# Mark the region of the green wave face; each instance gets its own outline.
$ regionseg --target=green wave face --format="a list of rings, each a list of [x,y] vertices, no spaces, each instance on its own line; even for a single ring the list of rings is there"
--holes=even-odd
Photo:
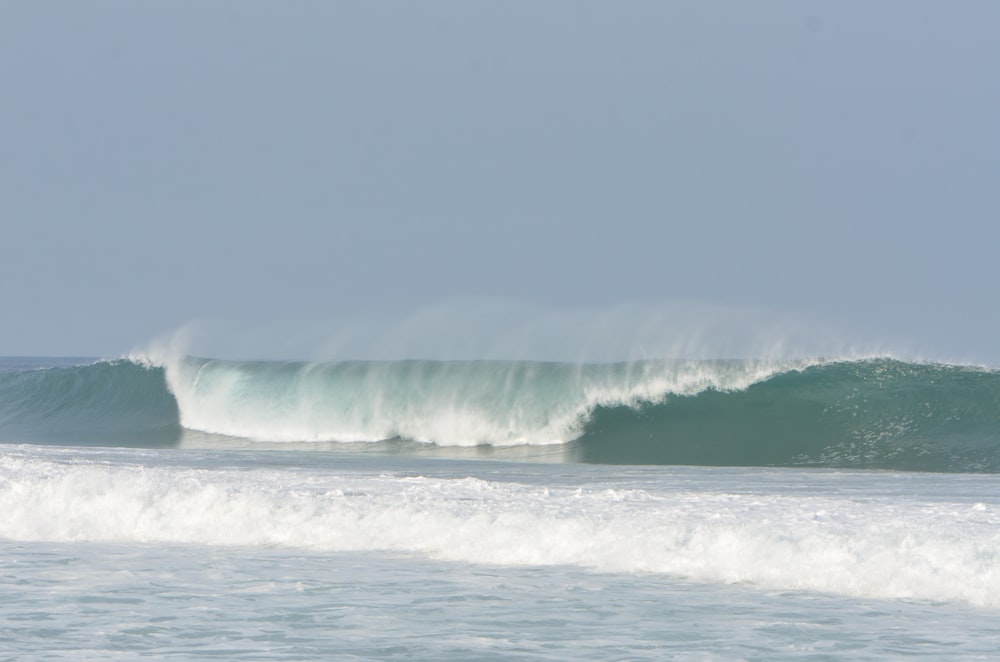
[[[163,369],[126,360],[98,362],[86,365],[6,372],[0,372],[0,441],[10,443],[43,443],[153,447],[174,445],[180,438],[182,430],[178,423],[177,403],[168,390]]]
[[[737,392],[705,391],[694,396],[669,398],[665,403],[635,408],[597,407],[582,437],[574,445],[574,457],[580,461],[604,463],[793,466],[961,472],[1000,472],[1000,373],[958,366],[914,364],[880,359],[815,365],[804,370],[782,373]]]
[[[530,452],[555,445],[565,460],[610,464],[686,464],[732,466],[796,466],[958,472],[1000,472],[1000,372],[962,366],[910,363],[889,359],[781,364],[752,361],[651,361],[591,365],[496,361],[433,362],[429,361],[304,363],[282,362],[236,362],[182,357],[160,366],[125,360],[40,370],[0,372],[0,442],[160,446],[177,444],[188,430],[246,440],[276,442],[384,442],[391,448],[434,447],[446,455],[465,445],[485,449],[514,446]]]

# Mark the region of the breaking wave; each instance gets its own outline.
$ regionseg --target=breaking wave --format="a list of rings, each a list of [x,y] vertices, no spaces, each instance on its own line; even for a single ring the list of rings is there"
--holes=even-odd
[[[601,463],[840,467],[959,472],[1000,472],[1000,372],[981,368],[908,362],[887,358],[840,361],[661,360],[600,364],[577,364],[517,361],[245,362],[183,357],[167,361],[121,360],[0,374],[0,440],[8,442],[92,443],[106,445],[172,445],[189,431],[266,442],[415,442],[440,448],[560,445],[571,460]]]

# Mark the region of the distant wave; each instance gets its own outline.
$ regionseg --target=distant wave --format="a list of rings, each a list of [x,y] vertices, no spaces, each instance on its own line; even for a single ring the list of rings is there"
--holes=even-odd
[[[844,361],[778,362],[731,360],[668,360],[584,365],[519,361],[243,362],[183,357],[167,361],[127,360],[0,374],[0,441],[150,445],[167,445],[180,439],[184,429],[260,441],[350,442],[399,440],[444,446],[562,446],[573,460],[604,463],[838,467],[961,472],[1000,472],[1000,371],[962,366],[917,363],[881,358]]]

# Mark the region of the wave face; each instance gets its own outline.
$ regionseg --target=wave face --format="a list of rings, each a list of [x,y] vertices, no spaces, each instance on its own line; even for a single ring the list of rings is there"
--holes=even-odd
[[[347,442],[401,440],[445,447],[560,446],[571,460],[602,463],[830,467],[959,472],[1000,472],[1000,371],[949,365],[910,363],[886,358],[806,363],[746,361],[653,361],[582,365],[558,363],[486,361],[456,362],[424,361],[314,363],[226,361],[186,357],[157,363],[123,360],[72,367],[0,373],[0,441],[114,444],[152,446],[178,443],[185,429],[258,441]]]
[[[177,405],[167,386],[163,369],[127,360],[119,360],[80,365],[57,366],[39,369],[21,369],[6,362],[8,370],[0,370],[0,442],[18,442],[109,445],[168,446],[177,442],[181,435]]]
[[[909,363],[885,359],[820,364],[784,372],[735,392],[709,390],[693,396],[669,398],[662,403],[633,408],[600,406],[595,410],[582,437],[577,442],[578,457],[584,461],[614,463],[832,467],[957,472],[1000,472],[1000,372],[959,366]]]

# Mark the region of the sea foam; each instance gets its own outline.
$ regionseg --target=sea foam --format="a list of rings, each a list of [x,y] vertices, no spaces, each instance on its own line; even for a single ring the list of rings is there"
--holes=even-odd
[[[661,574],[702,582],[746,583],[773,590],[805,590],[864,597],[956,601],[990,607],[1000,606],[1000,510],[995,503],[845,496],[780,489],[719,491],[690,484],[681,489],[658,483],[609,479],[602,485],[537,484],[469,476],[452,478],[386,473],[341,473],[300,469],[242,471],[233,469],[169,466],[169,457],[148,450],[141,465],[103,456],[26,448],[0,457],[0,538],[29,541],[90,541],[207,546],[277,546],[330,552],[375,550],[410,553],[437,560],[513,566],[572,565],[600,572]]]

